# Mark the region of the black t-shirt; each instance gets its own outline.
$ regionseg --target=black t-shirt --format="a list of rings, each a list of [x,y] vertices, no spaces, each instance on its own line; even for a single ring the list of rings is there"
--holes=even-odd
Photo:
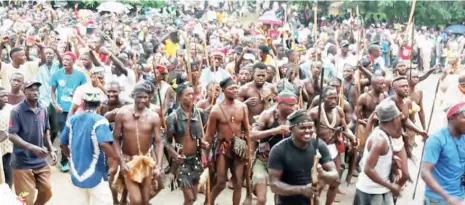
[[[291,137],[283,140],[274,146],[271,150],[268,162],[268,169],[272,169],[282,171],[281,181],[290,185],[305,185],[312,183],[311,176],[311,172],[315,151],[313,146],[316,139],[312,139],[309,146],[305,149],[303,149],[296,147]],[[309,198],[303,195],[287,196],[282,196],[278,195],[277,205],[309,205],[310,203]],[[326,143],[321,140],[318,140],[318,150],[321,156],[318,163],[324,164],[332,160],[328,149]]]

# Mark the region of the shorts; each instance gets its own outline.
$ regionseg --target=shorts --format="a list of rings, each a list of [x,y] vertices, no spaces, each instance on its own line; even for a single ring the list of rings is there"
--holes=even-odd
[[[371,194],[363,192],[358,189],[357,188],[355,195],[353,204],[360,205],[394,205],[394,199],[391,193],[389,192],[382,194]]]
[[[447,201],[446,201],[442,199],[431,198],[431,197],[426,196],[425,195],[423,204],[426,205],[448,205]]]
[[[52,196],[50,180],[51,172],[50,168],[47,164],[46,166],[40,168],[32,169],[13,169],[13,178],[15,191],[17,195],[23,192],[30,193],[26,198],[26,204],[34,204],[35,194],[36,190],[38,190],[38,195],[41,195],[40,197],[38,196],[36,202],[39,204],[45,204]]]
[[[327,146],[332,160],[336,159],[336,156],[337,158],[339,152],[337,148],[335,143],[331,144],[328,144]]]
[[[74,188],[73,193],[74,193],[73,200],[76,204],[85,205],[112,205],[113,203],[110,187],[108,182],[102,180],[99,184],[92,188],[82,188],[74,186],[72,187]]]
[[[256,158],[253,164],[252,169],[252,174],[253,172],[252,179],[252,183],[253,187],[260,183],[265,183],[265,185],[268,181],[268,173],[267,164],[268,162],[269,161],[258,158]]]

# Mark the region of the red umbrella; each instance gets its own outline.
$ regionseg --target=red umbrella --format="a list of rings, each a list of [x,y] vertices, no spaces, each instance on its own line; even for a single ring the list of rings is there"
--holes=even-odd
[[[275,14],[271,11],[264,13],[260,18],[259,16],[258,21],[264,24],[275,25],[282,25],[283,21],[281,19],[277,18]]]

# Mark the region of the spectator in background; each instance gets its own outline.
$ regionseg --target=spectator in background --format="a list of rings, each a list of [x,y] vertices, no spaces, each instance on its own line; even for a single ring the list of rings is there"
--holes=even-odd
[[[52,87],[52,99],[53,105],[57,113],[57,122],[60,133],[62,131],[65,125],[66,120],[71,107],[72,98],[77,87],[84,85],[87,81],[86,75],[82,72],[78,70],[73,68],[76,57],[73,53],[69,52],[63,53],[63,64],[64,68],[58,71],[53,74],[50,80],[50,84]],[[68,159],[62,154],[61,163],[61,171],[65,172],[69,171]]]
[[[22,89],[24,85],[24,75],[18,72],[12,74],[10,79],[11,89],[9,94],[8,95],[8,103],[12,105],[15,105],[21,102],[25,99],[25,96],[23,92],[22,93]]]

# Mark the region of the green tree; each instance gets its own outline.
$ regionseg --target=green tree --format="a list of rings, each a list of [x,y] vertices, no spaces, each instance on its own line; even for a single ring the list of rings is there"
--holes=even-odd
[[[443,24],[450,24],[459,23],[465,19],[464,1],[417,1],[414,14],[415,24],[420,25],[435,26]],[[353,7],[354,13],[357,5],[359,6],[360,13],[363,15],[374,13],[382,13],[386,15],[388,22],[397,21],[404,22],[408,21],[412,4],[412,0],[401,0],[365,1],[357,1],[351,2],[346,0],[343,5],[344,8],[349,8]]]

